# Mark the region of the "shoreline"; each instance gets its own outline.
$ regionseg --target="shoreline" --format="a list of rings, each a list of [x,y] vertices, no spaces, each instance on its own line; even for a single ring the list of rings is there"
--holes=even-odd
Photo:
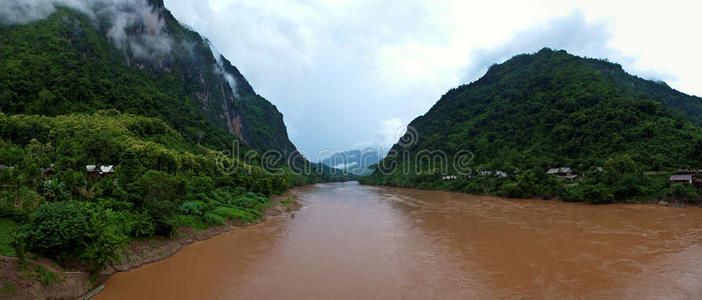
[[[237,228],[241,228],[263,223],[272,217],[293,213],[302,207],[299,201],[301,195],[297,193],[297,186],[278,196],[271,197],[271,205],[262,212],[262,218],[252,223],[237,223],[227,220],[228,226],[214,226],[198,231],[192,228],[179,228],[177,236],[169,238],[159,237],[131,241],[120,250],[121,259],[119,263],[108,265],[98,276],[96,281],[91,283],[87,271],[66,271],[56,263],[47,259],[27,259],[27,265],[25,270],[20,270],[17,258],[0,256],[0,283],[15,281],[10,289],[15,295],[6,295],[4,284],[0,285],[0,299],[19,299],[82,299],[104,283],[112,275],[119,272],[124,272],[166,259],[180,252],[183,248],[196,242],[210,239]],[[56,279],[47,283],[42,281],[42,274],[46,274],[47,270],[55,275]]]
[[[360,181],[356,181],[359,185],[366,186],[389,188],[405,189],[409,190],[422,191],[439,192],[461,194],[466,195],[483,196],[504,199],[521,200],[519,199],[530,200],[555,201],[567,203],[590,205],[614,205],[619,204],[642,205],[655,205],[672,207],[676,208],[697,207],[702,208],[702,204],[693,204],[681,201],[672,201],[669,199],[657,199],[649,201],[641,201],[637,200],[629,201],[622,201],[598,204],[585,202],[578,202],[566,201],[557,197],[547,199],[542,197],[522,198],[513,198],[489,194],[476,194],[464,192],[436,189],[423,189],[411,187],[392,186],[388,185],[369,184],[361,183]]]

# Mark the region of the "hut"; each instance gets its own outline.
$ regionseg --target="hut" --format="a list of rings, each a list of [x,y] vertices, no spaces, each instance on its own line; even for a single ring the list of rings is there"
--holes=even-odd
[[[693,181],[692,175],[688,174],[676,174],[670,176],[669,181],[670,184],[685,184],[690,185],[694,182]]]
[[[86,165],[86,172],[89,177],[95,178],[100,177],[99,169],[98,169],[96,165]]]
[[[571,168],[567,167],[561,167],[559,168],[552,168],[547,171],[547,174],[550,175],[557,175],[564,176],[573,175],[573,172]]]
[[[500,170],[496,170],[498,171],[495,171],[494,176],[497,177],[508,177],[508,175],[504,172]]]
[[[487,170],[483,170],[485,169],[479,171],[479,176],[488,176],[492,174],[492,172]]]
[[[54,174],[54,164],[50,164],[48,167],[44,167],[40,168],[41,176],[43,178],[45,178]]]
[[[559,168],[553,168],[549,169],[546,173],[548,175],[552,175],[557,176],[558,179],[565,180],[573,180],[577,179],[578,175],[574,173],[572,169],[568,167],[561,167]]]
[[[447,181],[453,181],[457,179],[457,176],[444,176],[443,175],[442,180]]]
[[[102,165],[100,168],[99,172],[101,176],[106,176],[115,173],[114,166],[112,165],[106,165],[108,166]]]

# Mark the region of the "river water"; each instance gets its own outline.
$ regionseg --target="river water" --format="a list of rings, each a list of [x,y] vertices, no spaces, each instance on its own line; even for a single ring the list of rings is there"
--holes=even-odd
[[[353,182],[314,185],[297,189],[305,206],[293,216],[280,216],[258,225],[236,229],[208,240],[194,243],[168,259],[112,276],[95,299],[378,299],[561,298],[702,299],[702,209],[695,207],[679,208],[650,205],[610,205],[598,206],[538,200],[516,200],[442,192],[366,186]]]

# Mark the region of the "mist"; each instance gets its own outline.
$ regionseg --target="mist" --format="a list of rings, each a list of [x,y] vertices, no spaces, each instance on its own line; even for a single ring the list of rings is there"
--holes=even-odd
[[[173,39],[164,32],[165,22],[161,9],[155,8],[144,0],[12,0],[8,2],[0,2],[0,22],[7,25],[18,24],[26,24],[46,18],[55,12],[57,7],[66,7],[77,10],[86,14],[93,20],[96,27],[99,20],[108,19],[110,26],[106,34],[116,46],[136,59],[153,60],[165,58],[172,51]],[[134,33],[130,33],[132,29],[137,31]]]

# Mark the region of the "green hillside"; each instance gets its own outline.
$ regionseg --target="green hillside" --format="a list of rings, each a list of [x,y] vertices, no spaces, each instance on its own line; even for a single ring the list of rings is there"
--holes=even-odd
[[[0,160],[4,165],[0,173],[0,217],[11,218],[21,225],[17,242],[19,247],[61,261],[87,261],[95,271],[115,258],[114,251],[130,238],[169,235],[178,227],[204,227],[223,224],[224,220],[216,211],[227,209],[239,212],[233,221],[248,222],[258,219],[271,194],[279,194],[289,188],[291,176],[275,175],[219,152],[187,142],[181,135],[159,119],[119,113],[115,109],[88,114],[72,114],[49,117],[30,115],[0,115]],[[115,173],[91,176],[86,169],[86,165],[115,165]],[[42,170],[54,165],[48,173]]]
[[[226,220],[238,223],[255,222],[271,203],[269,199],[295,185],[342,179],[343,175],[321,165],[308,162],[289,140],[282,116],[275,106],[257,94],[238,70],[224,57],[213,52],[207,40],[178,23],[159,0],[125,2],[116,7],[109,1],[84,2],[90,5],[90,13],[61,6],[44,18],[21,24],[6,24],[0,19],[0,194],[0,220],[7,232],[17,229],[12,235],[0,240],[1,253],[23,256],[27,252],[53,259],[65,265],[86,267],[94,273],[118,259],[117,250],[129,240],[171,235],[182,227],[198,229],[225,224]],[[92,172],[90,165],[113,166],[114,172]],[[279,155],[265,158],[263,153],[271,150]]]
[[[658,197],[667,183],[664,179],[639,176],[643,171],[655,171],[702,165],[702,130],[696,126],[701,120],[702,99],[682,94],[661,83],[647,81],[625,73],[619,65],[600,60],[580,58],[561,51],[545,49],[535,54],[516,56],[502,64],[492,66],[484,77],[470,84],[453,89],[445,95],[424,115],[409,124],[417,134],[405,139],[414,141],[409,145],[397,144],[380,166],[399,165],[395,171],[384,175],[378,172],[362,181],[367,183],[454,190],[476,193],[492,193],[513,196],[560,196],[567,199],[590,201],[619,201],[634,198]],[[417,162],[417,156],[428,151],[443,150],[449,158],[461,151],[472,151],[471,167],[474,175],[476,170],[503,170],[513,177],[494,179],[470,179],[468,175],[454,181],[443,182],[440,176],[458,174],[458,170]],[[604,194],[591,199],[578,193],[591,190],[562,190],[560,185],[544,175],[548,168],[568,166],[583,174],[591,174],[596,167],[610,167],[607,174],[627,174],[633,177],[620,176],[591,182]],[[631,185],[642,186],[641,190],[617,193],[614,187],[622,187],[624,179],[637,181]],[[518,169],[519,175],[511,174]],[[403,168],[412,172],[402,172]],[[656,182],[643,182],[650,179]]]
[[[0,91],[0,109],[6,113],[42,114],[51,116],[75,112],[92,112],[103,109],[109,109],[163,119],[172,127],[183,134],[187,140],[220,149],[228,148],[236,137],[252,148],[259,150],[275,149],[288,153],[296,150],[288,138],[282,116],[272,104],[256,94],[243,76],[224,57],[215,57],[208,44],[200,35],[181,26],[165,8],[156,8],[165,22],[162,33],[151,38],[167,39],[171,49],[166,53],[151,53],[147,56],[134,52],[133,48],[121,49],[106,36],[110,28],[108,16],[97,16],[98,26],[94,19],[80,12],[59,6],[55,13],[44,19],[22,25],[0,26]],[[125,29],[129,38],[138,39],[150,37],[142,32],[145,25],[137,23]],[[235,87],[231,87],[227,75],[235,79]]]

